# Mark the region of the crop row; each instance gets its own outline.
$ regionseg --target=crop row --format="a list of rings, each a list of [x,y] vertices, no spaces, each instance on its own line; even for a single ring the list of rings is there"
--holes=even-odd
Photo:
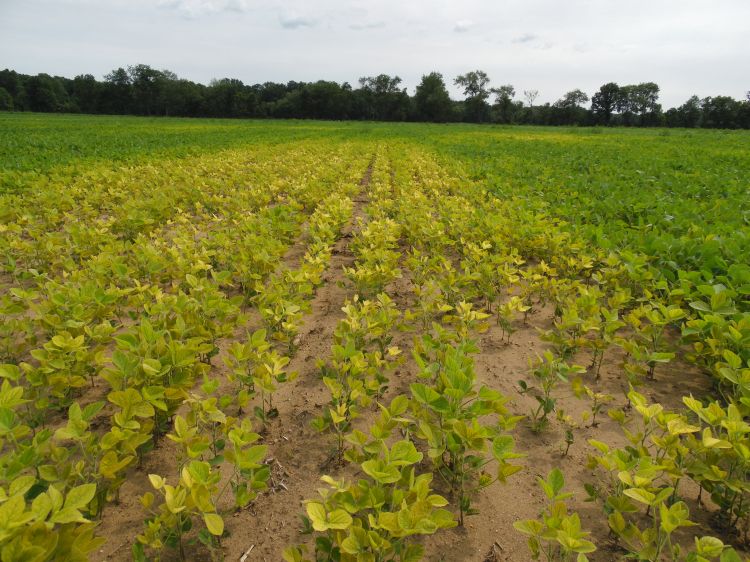
[[[734,561],[750,527],[749,323],[744,288],[729,269],[667,271],[646,252],[605,250],[582,239],[582,232],[520,199],[500,198],[469,178],[461,162],[448,163],[406,142],[377,146],[363,191],[368,203],[347,247],[355,259],[342,273],[350,295],[319,373],[329,398],[312,425],[331,439],[332,461],[318,497],[306,499],[303,531],[315,539],[284,550],[286,560],[377,561],[422,559],[429,536],[466,523],[483,489],[514,478],[523,468],[513,434],[522,423],[539,436],[555,425],[565,428],[566,453],[582,430],[558,406],[565,388],[588,403],[591,427],[605,415],[622,428],[621,445],[590,439],[592,476],[584,491],[601,507],[616,548],[637,560]],[[92,175],[42,186],[35,198],[4,197],[3,277],[0,388],[0,516],[2,560],[84,560],[100,544],[95,523],[135,467],[166,437],[179,451],[174,473],[149,475],[154,491],[142,496],[146,523],[132,550],[139,561],[173,547],[184,559],[186,541],[198,539],[215,558],[221,556],[226,514],[249,506],[268,486],[267,446],[256,426],[275,423],[275,392],[297,376],[287,368],[297,346],[297,336],[345,224],[351,221],[365,154],[357,142],[336,147],[308,142],[293,155],[225,153],[199,158],[177,171],[134,169],[118,177]],[[521,322],[550,309],[552,325],[540,332],[546,351],[533,359],[517,390],[534,401],[526,416],[513,412],[508,397],[486,385],[474,366],[482,334],[495,322],[509,343]],[[535,559],[584,561],[598,546],[576,512],[562,471],[557,467],[539,482],[548,502],[538,517],[515,522]],[[684,408],[670,410],[645,398],[649,383],[674,368],[678,361],[690,361],[712,377],[712,395],[683,397]],[[606,393],[600,383],[603,362],[618,356],[622,398]],[[721,538],[691,531],[697,510],[712,518]],[[282,264],[290,246],[305,244],[298,263]],[[405,333],[414,333],[408,351],[394,342]],[[224,376],[211,364],[215,357],[227,367]],[[259,326],[243,335],[254,315]],[[698,502],[686,497],[697,488]]]
[[[370,219],[353,243],[357,260],[347,275],[358,292],[373,298],[349,302],[323,373],[332,401],[315,425],[334,434],[339,457],[356,464],[366,477],[353,484],[327,477],[322,499],[306,502],[310,530],[324,534],[315,541],[315,560],[417,560],[423,549],[407,538],[462,523],[471,512],[471,495],[496,480],[504,480],[516,471],[511,436],[503,434],[520,420],[504,409],[505,397],[485,387],[476,388],[469,354],[479,352],[472,337],[493,311],[510,339],[517,317],[547,303],[554,304],[554,327],[543,334],[549,349],[531,365],[532,384],[522,383],[519,391],[533,395],[538,404],[527,417],[533,431],[543,433],[556,409],[557,385],[568,382],[576,394],[591,401],[590,423],[615,398],[596,390],[603,355],[618,347],[624,354],[622,374],[628,409],[611,408],[607,414],[621,425],[629,444],[621,449],[592,440],[591,466],[600,476],[585,487],[592,501],[600,501],[620,548],[643,560],[739,560],[737,553],[714,536],[696,536],[692,546],[673,539],[677,530],[694,526],[684,496],[688,479],[709,492],[722,528],[742,530],[748,517],[744,457],[748,424],[744,420],[741,383],[747,346],[741,330],[747,318],[733,306],[733,292],[725,287],[670,286],[643,257],[593,251],[561,229],[551,228],[545,217],[529,213],[521,216],[512,204],[455,182],[411,153],[405,169],[412,173],[412,182],[395,175],[389,189],[385,178],[371,185]],[[382,355],[392,330],[404,320],[383,291],[400,274],[399,260],[409,264],[416,307],[401,313],[423,334],[413,342],[419,382],[410,384],[410,392],[394,396],[371,427],[356,428],[359,413],[386,394],[392,369]],[[581,528],[580,518],[567,507],[563,473],[556,469],[541,484],[550,503],[537,519],[516,522],[518,530],[528,535],[532,556],[554,560],[585,559],[596,547]],[[654,378],[657,366],[669,364],[680,350],[666,335],[680,328],[686,341],[703,354],[689,357],[714,372],[721,399],[684,397],[685,411],[669,413],[634,390]],[[709,348],[692,326],[703,324],[707,316],[720,321],[730,336]],[[458,520],[451,523],[442,509],[449,501],[429,490],[433,474],[442,476]],[[287,560],[304,560],[304,547],[287,549]],[[486,472],[489,450],[500,468],[495,477]],[[570,362],[587,355],[592,360],[588,368]],[[478,420],[494,413],[498,418],[485,427]],[[411,245],[405,257],[397,250],[401,240]],[[424,451],[431,471],[420,475]],[[424,497],[409,486],[419,481]],[[643,267],[633,268],[632,261],[642,260]]]
[[[168,432],[179,410],[191,403],[193,386],[210,372],[218,341],[244,322],[243,306],[255,301],[267,278],[276,272],[279,261],[307,218],[310,249],[302,275],[314,279],[324,265],[327,247],[348,211],[340,201],[360,173],[356,151],[350,148],[338,154],[312,148],[289,161],[296,166],[296,176],[269,175],[287,171],[275,162],[244,181],[261,182],[254,187],[241,183],[242,155],[223,154],[223,162],[237,175],[230,187],[222,181],[192,184],[194,204],[157,230],[147,229],[133,239],[116,230],[98,239],[87,257],[65,265],[59,277],[29,269],[26,259],[8,259],[11,268],[24,263],[24,273],[16,279],[34,281],[24,288],[12,287],[2,296],[10,317],[4,325],[9,362],[2,365],[3,420],[2,481],[9,515],[2,553],[9,560],[83,559],[102,542],[94,536],[94,522],[109,501],[117,501],[118,491],[133,466]],[[50,244],[44,232],[37,238],[16,222],[7,239],[12,252],[29,248],[22,243],[32,238],[32,256],[37,243]],[[162,199],[175,203],[187,189],[168,183],[159,185]],[[62,224],[79,224],[84,217],[66,217]],[[124,204],[117,212],[125,216],[133,209]],[[236,465],[244,442],[241,438],[234,459]],[[241,437],[247,433],[243,424],[237,428]],[[106,189],[94,181],[87,187]],[[325,166],[317,162],[326,153]],[[94,233],[101,225],[88,225]],[[196,162],[198,171],[207,163]]]

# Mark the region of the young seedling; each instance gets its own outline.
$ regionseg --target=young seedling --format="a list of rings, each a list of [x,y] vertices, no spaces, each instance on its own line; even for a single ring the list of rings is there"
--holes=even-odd
[[[525,304],[520,296],[512,296],[509,300],[497,306],[497,312],[496,316],[498,325],[502,328],[504,337],[509,345],[511,335],[516,331],[512,324],[516,313],[525,313],[529,311],[531,307]]]
[[[549,423],[549,415],[555,411],[556,400],[553,396],[553,391],[559,381],[568,382],[571,375],[585,372],[585,368],[577,365],[568,365],[564,360],[557,358],[549,351],[545,351],[542,357],[538,358],[536,362],[529,362],[537,386],[531,386],[523,380],[518,381],[520,394],[532,393],[537,402],[537,406],[531,410],[530,415],[532,432],[539,433],[545,430]]]
[[[538,482],[549,502],[547,508],[542,511],[537,519],[530,519],[513,522],[514,528],[528,537],[528,546],[533,560],[538,560],[543,556],[546,562],[588,562],[587,555],[595,551],[597,547],[588,538],[590,532],[583,530],[579,516],[576,512],[570,513],[565,501],[572,497],[572,493],[562,492],[565,484],[563,473],[556,467],[548,475],[546,479],[538,478]]]

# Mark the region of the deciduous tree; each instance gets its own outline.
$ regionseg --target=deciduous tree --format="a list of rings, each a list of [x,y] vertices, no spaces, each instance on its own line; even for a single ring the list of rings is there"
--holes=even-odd
[[[538,90],[524,90],[524,96],[527,102],[529,107],[533,107],[534,102],[538,96],[539,94]]]
[[[432,72],[422,76],[422,80],[416,89],[414,99],[416,118],[424,121],[443,122],[451,120],[452,112],[452,103],[443,78],[442,74],[436,72]]]
[[[490,92],[495,95],[495,102],[494,106],[497,121],[501,123],[511,123],[516,112],[516,104],[512,101],[516,94],[514,87],[510,83],[499,87],[490,89]]]
[[[490,93],[487,87],[490,81],[488,76],[483,70],[474,70],[458,76],[454,80],[454,84],[463,88],[465,98],[465,116],[468,121],[479,122],[486,121],[489,117],[489,106],[487,103]]]
[[[610,82],[600,87],[599,91],[592,96],[591,101],[591,111],[598,116],[600,120],[606,124],[610,123],[612,115],[617,108],[618,102],[620,99],[620,88],[615,82]]]

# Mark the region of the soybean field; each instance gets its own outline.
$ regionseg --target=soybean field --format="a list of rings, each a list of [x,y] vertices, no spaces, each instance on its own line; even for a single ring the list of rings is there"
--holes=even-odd
[[[750,551],[750,132],[738,131],[404,124],[0,114],[0,558],[3,562],[164,560],[330,562],[503,561],[743,561]]]

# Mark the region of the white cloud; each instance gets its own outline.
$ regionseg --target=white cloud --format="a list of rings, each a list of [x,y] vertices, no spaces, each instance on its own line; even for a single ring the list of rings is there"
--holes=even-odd
[[[383,21],[376,21],[374,22],[353,23],[348,25],[349,29],[360,31],[370,30],[377,29],[381,29],[386,27],[386,23]]]
[[[160,8],[175,10],[185,17],[191,19],[203,16],[224,12],[244,12],[248,10],[249,6],[246,0],[160,0],[156,5]]]
[[[464,19],[455,22],[455,24],[453,28],[454,32],[460,33],[464,33],[468,31],[476,25],[472,20]]]
[[[299,15],[287,15],[283,14],[279,16],[279,22],[283,28],[288,29],[310,28],[316,26],[317,23],[315,19]]]
[[[529,43],[534,41],[539,38],[537,35],[530,33],[525,33],[525,34],[515,37],[510,42],[517,44]]]

